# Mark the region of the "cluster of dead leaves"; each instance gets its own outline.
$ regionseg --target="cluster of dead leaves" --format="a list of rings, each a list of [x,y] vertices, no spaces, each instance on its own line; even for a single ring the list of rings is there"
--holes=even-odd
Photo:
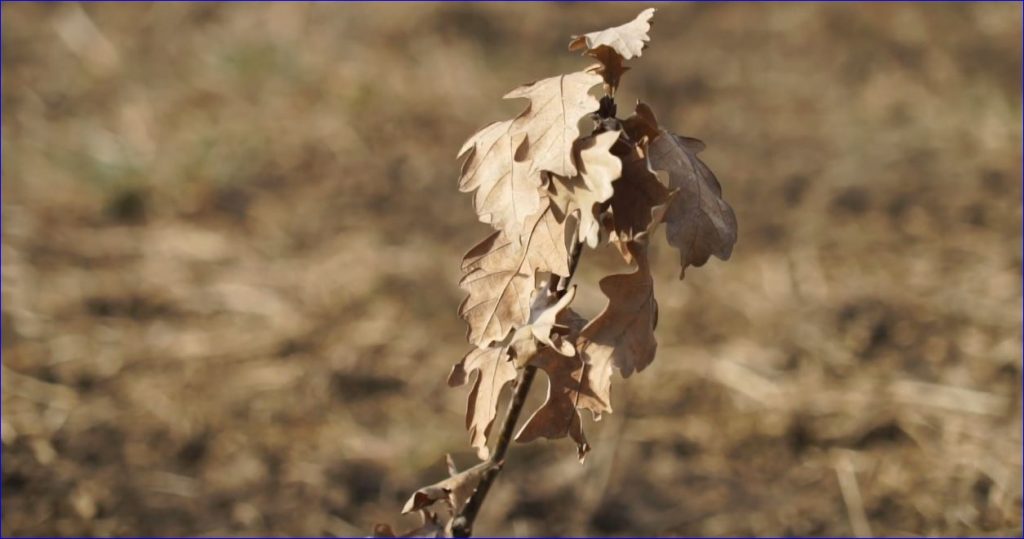
[[[696,139],[679,136],[661,127],[648,105],[638,103],[633,115],[623,120],[614,119],[590,91],[601,83],[608,103],[628,68],[622,62],[640,56],[647,45],[653,9],[647,9],[626,25],[573,37],[568,48],[595,58],[598,63],[582,71],[540,80],[512,90],[504,97],[528,99],[529,104],[516,118],[492,123],[473,135],[457,154],[463,161],[459,182],[460,191],[471,193],[479,219],[496,230],[464,256],[460,285],[468,294],[458,312],[468,325],[469,353],[451,370],[449,385],[460,386],[474,373],[465,422],[473,445],[485,463],[415,493],[405,510],[421,510],[434,501],[445,500],[456,514],[489,463],[489,440],[502,390],[517,379],[519,369],[531,364],[545,372],[549,383],[547,399],[516,434],[517,441],[570,436],[576,443],[581,461],[589,449],[579,411],[588,409],[596,418],[612,409],[610,398],[611,375],[616,369],[624,378],[647,367],[655,357],[657,306],[647,255],[648,245],[658,226],[664,223],[668,243],[679,250],[682,269],[702,265],[713,255],[728,259],[737,236],[736,220],[713,173],[697,156],[705,145]],[[612,244],[634,269],[631,273],[607,276],[599,284],[609,303],[595,318],[587,320],[570,307],[576,288],[568,284],[583,244],[593,249]],[[594,132],[581,135],[579,125],[586,118],[594,119]]]
[[[581,72],[544,79],[513,90],[505,98],[528,98],[529,106],[514,119],[492,123],[470,138],[458,153],[464,160],[459,183],[461,191],[472,192],[479,219],[497,230],[465,255],[460,285],[468,294],[459,311],[469,326],[469,342],[475,347],[454,368],[448,382],[454,386],[464,384],[469,373],[477,372],[468,404],[467,427],[482,459],[488,457],[488,438],[502,389],[517,378],[517,369],[531,363],[547,373],[550,384],[548,400],[519,431],[517,441],[570,436],[577,442],[581,458],[587,449],[577,410],[589,410],[596,416],[611,411],[609,388],[613,369],[625,376],[644,369],[654,358],[657,309],[646,249],[655,229],[664,221],[669,244],[679,249],[682,268],[703,265],[712,254],[727,260],[736,239],[736,220],[712,171],[696,156],[703,148],[701,141],[676,135],[662,128],[647,104],[639,103],[633,116],[609,126],[598,117],[599,101],[589,91],[603,81],[610,96],[627,69],[622,61],[640,56],[646,46],[653,9],[647,9],[628,24],[572,38],[570,48],[594,57],[599,63]],[[575,289],[557,285],[572,276],[574,251],[583,243],[594,249],[610,242],[636,269],[633,273],[608,276],[599,283],[609,302],[604,310],[589,322],[570,308]],[[590,135],[579,134],[579,121],[591,116],[599,126]]]

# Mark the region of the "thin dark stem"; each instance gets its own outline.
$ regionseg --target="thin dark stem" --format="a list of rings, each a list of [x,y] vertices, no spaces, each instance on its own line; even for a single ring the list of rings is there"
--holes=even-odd
[[[536,372],[536,367],[527,364],[517,383],[508,409],[506,413],[495,449],[489,460],[493,465],[484,473],[475,491],[461,511],[452,521],[451,530],[452,537],[471,537],[473,523],[491,487],[501,470],[509,446],[512,440],[514,430],[524,406]]]
[[[560,278],[552,283],[553,290],[559,299],[565,294],[577,268],[582,252],[582,242],[576,241],[573,245],[570,254],[569,276]]]
[[[453,518],[451,526],[451,537],[471,537],[474,522],[492,485],[503,467],[505,456],[512,441],[514,432],[536,374],[537,368],[532,365],[526,365],[516,384],[509,406],[501,426],[501,430],[493,452],[488,460],[492,465],[483,475],[476,489],[459,514]],[[570,256],[570,275],[552,280],[550,288],[559,297],[564,295],[578,264],[582,249],[582,244],[576,241],[572,246]]]

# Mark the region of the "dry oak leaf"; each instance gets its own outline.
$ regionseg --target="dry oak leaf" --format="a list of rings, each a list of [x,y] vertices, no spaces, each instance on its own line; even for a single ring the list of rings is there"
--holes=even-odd
[[[531,171],[547,171],[553,174],[569,177],[578,174],[572,156],[572,147],[579,135],[579,121],[599,109],[599,101],[588,91],[602,81],[599,76],[584,71],[544,79],[519,87],[506,94],[504,98],[525,98],[530,100],[530,106],[514,120],[513,131],[526,133],[528,148],[525,156],[531,161]]]
[[[622,66],[622,61],[641,56],[642,52],[650,39],[648,35],[651,25],[650,21],[655,11],[652,7],[643,11],[633,20],[623,25],[578,36],[573,36],[569,45],[569,51],[583,50],[601,63],[594,70],[603,76],[612,95],[617,87],[622,74],[630,68]]]
[[[493,467],[501,465],[486,461],[461,472],[457,471],[450,455],[445,455],[450,477],[436,483],[419,489],[410,497],[403,508],[403,514],[423,509],[440,500],[446,501],[453,514],[458,514],[476,488],[484,474]]]
[[[670,189],[679,189],[679,194],[670,205],[665,216],[666,234],[669,244],[679,249],[681,267],[680,278],[684,277],[687,266],[701,267],[713,255],[728,261],[737,238],[737,222],[733,210],[723,198],[720,184],[711,170],[696,155],[705,148],[700,140],[676,135],[660,128],[659,135],[648,143],[648,159],[653,170],[667,172]],[[646,117],[656,126],[656,120],[648,107],[641,103],[637,105],[638,115]]]
[[[580,403],[580,408],[589,409],[596,417],[605,412],[611,412],[610,395],[611,376],[613,366],[618,369],[624,378],[646,368],[654,358],[657,346],[654,331],[657,321],[657,304],[654,296],[653,281],[647,259],[646,245],[631,242],[628,247],[637,264],[637,270],[629,274],[612,275],[602,279],[599,284],[602,291],[609,299],[603,311],[588,324],[581,332],[577,347],[587,366],[586,372],[587,382],[596,398]]]
[[[544,349],[535,356],[531,363],[546,372],[549,382],[547,398],[541,407],[535,411],[516,435],[516,442],[526,443],[541,437],[552,439],[562,438],[568,435],[576,442],[579,460],[582,462],[590,448],[583,432],[581,419],[577,408],[583,393],[589,392],[585,375],[585,366],[578,356],[563,356],[550,349]]]
[[[466,427],[470,434],[471,446],[477,449],[478,458],[487,459],[489,455],[488,437],[497,413],[498,400],[504,387],[517,378],[516,366],[509,360],[507,347],[492,347],[483,349],[474,348],[458,363],[452,369],[448,379],[448,386],[453,387],[463,385],[468,375],[475,371],[479,371],[468,397],[466,417]]]
[[[598,76],[585,71],[543,79],[517,88],[506,94],[504,98],[525,98],[530,100],[529,107],[513,120],[492,123],[471,137],[459,151],[459,158],[465,157],[460,176],[459,187],[462,192],[476,191],[474,205],[481,221],[508,232],[513,239],[517,238],[527,218],[538,210],[542,202],[537,188],[541,185],[541,172],[546,171],[568,177],[578,174],[572,158],[572,145],[579,135],[578,123],[584,117],[598,109],[598,101],[587,92],[602,80]]]
[[[643,102],[637,101],[634,114],[621,122],[623,129],[632,141],[639,143],[646,137],[648,141],[658,137],[661,131],[656,118],[650,107]]]
[[[537,188],[541,186],[540,174],[530,174],[530,163],[525,162],[528,145],[525,132],[516,133],[512,131],[514,120],[491,123],[470,138],[459,152],[459,156],[469,155],[463,163],[459,186],[461,192],[470,192],[476,190],[474,197],[474,207],[481,221],[490,224],[496,229],[509,231],[512,236],[518,236],[525,220],[540,208],[541,198]]]
[[[546,290],[539,290],[531,308],[531,313],[528,325],[518,328],[514,333],[509,347],[516,367],[523,367],[539,351],[539,345],[544,345],[562,355],[571,356],[576,354],[572,341],[564,339],[556,332],[557,320],[573,300],[576,292],[576,286],[571,286],[560,297]]]
[[[579,239],[592,248],[598,247],[601,228],[597,210],[600,204],[609,200],[615,192],[613,184],[622,174],[622,161],[611,153],[611,148],[619,140],[620,131],[608,131],[596,135],[580,138],[574,148],[580,174],[571,178],[552,176],[550,186],[553,192],[551,196],[554,205],[565,215],[579,209]]]
[[[614,96],[620,83],[622,75],[632,68],[624,65],[622,57],[612,49],[606,46],[600,46],[596,50],[588,51],[588,55],[594,57],[599,63],[588,67],[587,71],[595,73],[603,77],[604,83],[603,87],[606,94]]]
[[[625,60],[640,56],[647,43],[650,39],[648,35],[650,28],[650,20],[655,12],[655,8],[646,8],[631,21],[625,24],[615,27],[588,33],[581,36],[573,36],[569,46],[569,50],[594,50],[601,46],[606,46],[611,48]]]
[[[647,160],[639,149],[632,149],[629,154],[621,157],[624,163],[622,177],[616,184],[614,195],[611,199],[612,219],[612,227],[609,235],[612,242],[620,250],[627,262],[632,262],[632,256],[626,247],[629,242],[647,241],[656,226],[663,220],[664,216],[678,192],[667,189],[651,169]]]
[[[468,252],[464,258],[462,268],[465,273],[459,284],[469,294],[460,306],[459,313],[469,324],[468,341],[478,347],[486,347],[495,342],[503,342],[512,330],[528,324],[538,271],[563,276],[569,276],[569,245],[575,232],[566,226],[569,220],[559,222],[548,205],[529,219],[520,243],[509,238],[506,232],[496,232]]]

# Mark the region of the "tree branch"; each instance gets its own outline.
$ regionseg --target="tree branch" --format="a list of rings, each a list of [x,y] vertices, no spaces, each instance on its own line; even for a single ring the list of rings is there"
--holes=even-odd
[[[537,370],[535,366],[529,364],[524,367],[523,372],[517,382],[508,407],[494,451],[488,460],[492,465],[483,475],[476,489],[460,512],[451,521],[450,532],[452,537],[471,537],[473,524],[492,485],[503,467],[505,456],[513,439],[513,434],[524,406]],[[570,275],[551,281],[550,288],[559,299],[564,295],[574,274],[582,252],[582,244],[577,241],[571,247]]]
[[[512,441],[514,432],[537,370],[535,366],[529,364],[524,367],[523,372],[517,382],[508,407],[494,451],[488,460],[492,465],[483,475],[476,489],[460,512],[452,518],[449,531],[452,537],[471,537],[473,525],[491,487],[503,467],[505,456]],[[570,256],[569,275],[560,277],[551,281],[549,289],[559,299],[565,294],[577,268],[582,252],[582,242],[577,240],[571,245]],[[603,128],[602,121],[615,120],[615,99],[606,95],[601,101],[600,109],[595,120],[595,132]]]
[[[476,489],[460,513],[453,518],[451,526],[451,537],[471,537],[474,521],[491,487],[501,470],[505,455],[512,440],[514,430],[523,408],[537,370],[535,366],[527,365],[518,381],[503,422],[501,431],[494,451],[489,460],[494,466],[490,467],[483,475]]]

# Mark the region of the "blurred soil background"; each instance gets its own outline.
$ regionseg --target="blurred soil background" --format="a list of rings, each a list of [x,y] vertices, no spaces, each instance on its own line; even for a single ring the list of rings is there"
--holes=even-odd
[[[464,466],[474,461],[462,423],[467,388],[447,389],[444,377],[466,349],[457,283],[460,255],[489,231],[456,188],[458,147],[477,128],[522,110],[499,96],[521,83],[584,67],[589,62],[565,50],[570,35],[624,23],[646,5],[573,4],[316,5],[170,3],[151,5],[5,4],[2,9],[2,353],[2,535],[368,535],[374,523],[411,524],[397,513],[414,488],[444,477],[444,452]],[[741,226],[732,261],[714,261],[676,281],[677,258],[660,237],[654,255],[660,313],[658,357],[650,369],[614,386],[616,413],[586,427],[594,449],[582,467],[570,441],[516,445],[476,528],[483,535],[889,535],[1020,535],[1022,498],[1021,4],[660,5],[650,47],[623,80],[620,117],[642,96],[672,129],[707,141],[706,160],[717,173]],[[581,283],[627,268],[607,253],[587,252]],[[582,288],[576,302],[591,316],[604,304],[599,290]]]

